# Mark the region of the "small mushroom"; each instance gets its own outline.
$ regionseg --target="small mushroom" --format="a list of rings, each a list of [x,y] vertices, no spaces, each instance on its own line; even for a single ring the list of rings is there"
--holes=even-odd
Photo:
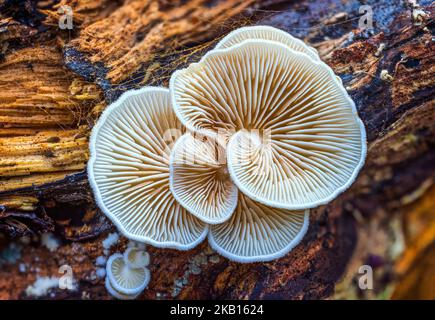
[[[225,162],[225,149],[214,140],[205,138],[194,137],[191,133],[187,133],[179,138],[172,151],[170,161],[170,188],[178,202],[191,213],[206,223],[213,224],[221,223],[228,219],[234,211],[237,204],[237,197],[238,191],[236,186],[232,182],[228,173]]]
[[[127,295],[120,292],[115,289],[110,282],[109,278],[106,275],[105,280],[105,286],[110,295],[111,295],[116,298],[122,300],[132,300],[136,299],[139,295],[141,293],[139,293],[132,295]]]
[[[227,166],[233,182],[245,195],[267,206],[291,210],[298,210],[316,207],[332,200],[351,185],[364,162],[366,151],[366,136],[364,126],[357,113],[355,105],[329,66],[276,41],[262,40],[246,40],[228,48],[214,50],[205,55],[199,63],[191,64],[188,68],[175,72],[170,82],[172,104],[179,119],[190,130],[213,138],[219,132],[226,132],[229,140],[227,147]]]
[[[185,210],[174,198],[169,187],[169,154],[174,142],[184,131],[170,105],[169,90],[161,88],[149,87],[127,92],[105,110],[92,132],[90,144],[91,157],[88,166],[88,175],[98,206],[114,223],[127,238],[160,247],[166,247],[187,250],[201,242],[206,236],[208,230],[206,224]]]
[[[423,24],[423,22],[427,19],[428,15],[428,13],[423,10],[419,8],[416,8],[412,10],[412,15],[413,23],[415,26],[419,26]]]
[[[106,272],[109,283],[113,289],[119,293],[124,295],[133,296],[138,294],[144,290],[147,286],[150,280],[150,273],[148,269],[143,267],[141,268],[131,268],[125,263],[123,255],[118,253],[109,257],[106,267]]]
[[[287,46],[291,49],[306,54],[315,60],[320,60],[318,55],[317,50],[306,44],[299,39],[282,30],[269,26],[250,26],[237,29],[227,35],[216,45],[215,49],[223,49],[231,47],[244,41],[250,39],[275,41]]]
[[[245,263],[263,261],[268,261],[280,258],[286,254],[300,242],[308,229],[309,217],[309,210],[295,211],[274,208],[266,206],[249,198],[241,192],[239,198],[238,205],[234,213],[229,220],[221,224],[211,226],[208,238],[210,245],[220,254],[233,261]]]
[[[391,74],[389,74],[388,70],[382,69],[384,70],[381,70],[380,76],[381,80],[389,82],[391,82],[395,79],[394,78]]]
[[[145,251],[138,248],[132,247],[128,247],[130,248],[127,248],[123,255],[124,259],[125,262],[127,266],[134,269],[138,268],[142,268],[148,266],[150,262],[150,258],[149,253]]]

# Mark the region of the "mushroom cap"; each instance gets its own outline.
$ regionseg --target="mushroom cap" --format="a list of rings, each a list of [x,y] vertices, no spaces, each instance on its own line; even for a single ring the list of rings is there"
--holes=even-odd
[[[89,180],[99,207],[128,239],[149,243],[154,246],[186,250],[192,248],[205,238],[208,230],[206,224],[189,213],[174,199],[169,187],[169,154],[174,142],[182,133],[182,126],[171,108],[168,89],[148,87],[138,90],[128,91],[105,110],[92,132],[90,144],[91,157],[88,166]]]
[[[175,73],[171,79],[171,93],[172,103],[178,117],[190,130],[211,136],[220,131],[228,131],[227,164],[232,180],[242,192],[256,201],[278,208],[296,210],[315,207],[329,202],[351,185],[364,162],[366,151],[366,136],[364,126],[357,113],[355,105],[331,69],[323,62],[314,60],[307,55],[293,50],[275,41],[259,40],[246,40],[227,49],[214,50],[205,55],[201,61]]]
[[[129,295],[133,295],[138,294],[144,290],[147,286],[150,280],[150,271],[146,268],[140,268],[132,269],[125,263],[123,255],[118,253],[110,256],[107,262],[106,269],[106,273],[112,287],[117,291],[122,294]]]
[[[293,211],[269,207],[262,204],[251,199],[242,193],[239,193],[239,199],[237,208],[231,218],[222,224],[211,226],[208,238],[210,245],[220,254],[231,260],[244,263],[274,260],[284,256],[300,242],[307,231],[309,222],[309,210]]]
[[[130,248],[130,247],[132,248],[136,248],[142,250],[146,250],[146,244],[142,243],[144,242],[133,241],[135,240],[131,240],[127,243],[127,247]]]
[[[123,255],[124,259],[125,262],[127,266],[134,269],[139,268],[143,268],[149,265],[150,261],[150,257],[148,252],[145,251],[135,247],[130,247],[128,248],[127,248]]]
[[[139,295],[140,293],[135,294],[131,295],[127,295],[120,292],[115,289],[110,282],[109,277],[106,276],[105,279],[105,286],[110,295],[111,295],[116,298],[122,300],[132,300],[136,299]]]
[[[181,205],[191,213],[206,223],[213,224],[221,223],[228,219],[234,211],[237,204],[237,196],[238,192],[237,188],[231,180],[226,167],[225,158],[226,157],[225,150],[217,141],[206,137],[196,137],[188,132],[177,140],[172,150],[170,160],[170,187],[174,196]]]
[[[316,49],[306,44],[301,40],[282,30],[269,26],[260,26],[249,26],[240,28],[233,31],[228,34],[216,45],[215,49],[223,49],[231,47],[244,41],[250,39],[275,41],[287,46],[291,49],[297,51],[307,54],[310,57],[315,60],[320,60]]]

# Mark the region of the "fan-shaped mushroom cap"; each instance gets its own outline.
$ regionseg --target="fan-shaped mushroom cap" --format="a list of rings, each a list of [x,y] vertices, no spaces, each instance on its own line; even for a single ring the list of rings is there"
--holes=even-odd
[[[204,222],[212,224],[221,223],[228,219],[234,211],[237,204],[237,196],[238,192],[237,187],[233,184],[227,171],[225,157],[225,149],[214,140],[205,138],[195,137],[191,133],[186,133],[177,140],[171,153],[170,162],[170,187],[175,197],[188,211],[196,216]]]
[[[254,201],[242,193],[239,193],[239,198],[238,205],[234,213],[229,220],[221,224],[211,226],[208,238],[211,246],[220,254],[234,261],[247,263],[248,262],[269,261],[282,257],[298,244],[302,239],[308,229],[309,217],[309,210],[297,211],[293,211],[269,207]]]
[[[216,45],[215,49],[225,49],[240,43],[246,40],[266,40],[278,42],[289,47],[291,49],[306,54],[315,60],[320,60],[316,49],[306,44],[301,40],[282,30],[269,26],[247,26],[234,30],[227,35]],[[342,83],[341,77],[337,76],[337,80]]]
[[[185,250],[193,247],[204,239],[207,233],[207,225],[187,212],[174,198],[169,188],[169,156],[172,145],[181,133],[182,127],[170,106],[169,93],[167,89],[150,87],[139,90],[127,92],[106,109],[92,132],[90,145],[91,158],[88,164],[88,175],[97,203],[102,210],[116,225],[125,236],[131,239],[148,243],[158,247],[168,247]]]
[[[142,268],[148,266],[150,262],[150,258],[149,253],[145,251],[135,247],[130,247],[128,248],[127,248],[123,255],[124,259],[125,262],[127,266],[134,269],[137,268]]]
[[[287,46],[293,50],[301,52],[306,54],[315,60],[320,60],[316,50],[299,39],[294,37],[288,33],[279,29],[269,26],[249,26],[237,29],[231,32],[227,35],[216,45],[215,49],[223,49],[231,47],[244,41],[250,39],[275,41]]]
[[[139,295],[141,293],[139,293],[132,295],[127,295],[120,292],[115,289],[110,282],[109,277],[106,276],[105,279],[105,286],[110,295],[111,295],[116,298],[122,300],[131,300],[136,299]]]
[[[351,185],[363,164],[366,151],[366,139],[364,126],[359,118],[354,104],[341,84],[328,66],[277,42],[262,40],[246,40],[227,49],[211,51],[198,63],[176,72],[171,79],[171,98],[178,117],[190,130],[213,136],[218,131],[234,132],[227,146],[227,164],[232,180],[243,193],[257,201],[273,207],[289,209],[301,209],[315,207],[330,201]]]
[[[146,268],[141,268],[133,269],[128,266],[125,262],[122,254],[117,253],[113,255],[108,259],[106,267],[106,273],[112,287],[117,291],[122,294],[129,295],[133,295],[137,294],[141,292],[145,289],[148,284],[150,280],[150,271]]]

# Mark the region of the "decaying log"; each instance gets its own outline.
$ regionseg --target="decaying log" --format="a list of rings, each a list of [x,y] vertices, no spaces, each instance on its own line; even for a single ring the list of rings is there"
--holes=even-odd
[[[87,136],[102,109],[126,90],[146,85],[165,85],[174,70],[196,60],[226,32],[242,25],[267,24],[286,30],[317,48],[322,59],[328,63],[340,77],[354,100],[368,133],[369,150],[366,164],[352,188],[328,205],[313,210],[308,233],[300,245],[286,256],[271,263],[237,264],[220,257],[205,244],[187,252],[150,248],[152,281],[141,297],[148,299],[165,298],[304,299],[326,298],[334,293],[336,298],[353,296],[376,297],[387,294],[395,280],[403,279],[394,295],[402,298],[406,289],[415,286],[406,275],[420,256],[429,266],[433,256],[428,255],[435,242],[432,211],[435,174],[435,105],[433,100],[435,75],[433,31],[435,6],[428,1],[418,1],[427,15],[420,24],[413,20],[412,9],[403,1],[364,1],[373,7],[374,30],[358,29],[360,2],[355,0],[285,1],[208,1],[204,0],[176,1],[126,0],[92,6],[85,0],[62,0],[59,4],[32,7],[42,16],[21,22],[15,16],[0,15],[0,50],[8,42],[0,67],[0,230],[5,236],[2,241],[6,249],[13,247],[21,255],[14,264],[0,255],[0,298],[26,298],[25,289],[39,276],[59,276],[58,267],[63,264],[70,265],[78,282],[77,291],[52,290],[53,298],[108,298],[103,281],[96,276],[95,259],[103,254],[102,240],[114,229],[96,207],[83,169],[87,159]],[[372,293],[361,293],[355,284],[359,265],[366,263],[376,264],[379,257],[378,287]],[[59,248],[52,253],[35,239],[26,244],[22,240],[10,240],[11,236],[39,233],[50,229],[62,241]],[[78,11],[77,28],[71,32],[56,30],[57,9],[61,5],[70,5]],[[126,243],[124,238],[111,251],[122,251]],[[400,252],[397,240],[404,230],[406,235]],[[35,41],[34,45],[16,42],[21,37]],[[18,262],[28,267],[33,272],[19,272]],[[414,271],[413,277],[423,276],[428,268]],[[13,12],[21,9],[1,1]],[[403,252],[405,245],[416,250]],[[397,252],[391,254],[389,247],[396,247]],[[342,282],[335,286],[346,269]],[[406,222],[418,227],[408,228]],[[392,246],[379,246],[384,242]]]
[[[87,143],[88,127],[79,126],[87,122],[93,109],[101,99],[101,91],[95,84],[87,83],[65,68],[62,63],[62,55],[59,50],[41,46],[19,49],[7,55],[0,65],[0,152],[2,156],[0,160],[0,192],[45,182],[58,180],[68,174],[80,171],[85,167],[88,151]]]
[[[166,85],[172,72],[189,61],[189,57],[198,56],[213,43],[208,41],[212,40],[230,28],[230,24],[236,17],[240,17],[255,2],[251,0],[242,0],[212,1],[202,0],[180,1],[154,1],[132,0],[126,1],[108,17],[85,27],[77,38],[72,40],[64,49],[66,65],[84,78],[98,83],[104,90],[106,97],[110,102],[126,90],[143,85]]]
[[[62,18],[62,15],[66,13],[65,6],[69,6],[72,10],[73,14],[73,28],[82,28],[97,21],[107,17],[123,2],[119,0],[62,0],[51,6],[49,6],[39,11],[45,15],[44,24],[49,26],[56,27]]]

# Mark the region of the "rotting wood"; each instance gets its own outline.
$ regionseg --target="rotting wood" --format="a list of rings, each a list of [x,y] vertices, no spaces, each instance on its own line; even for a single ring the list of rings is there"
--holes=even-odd
[[[44,22],[47,26],[57,27],[63,15],[66,14],[65,5],[72,9],[73,15],[73,28],[82,28],[94,22],[105,18],[118,7],[119,7],[122,1],[118,0],[62,0],[54,5],[46,8],[41,8],[40,12],[46,15]]]
[[[32,183],[45,182],[62,177],[70,173],[80,171],[84,169],[88,155],[87,141],[89,128],[86,124],[94,107],[102,100],[101,90],[94,84],[85,82],[73,74],[63,66],[61,51],[56,48],[51,48],[47,46],[37,46],[29,48],[23,48],[9,54],[0,65],[0,173],[0,192],[31,185]],[[43,173],[47,175],[45,180]],[[36,175],[34,180],[32,175]]]
[[[196,59],[227,30],[246,24],[262,23],[279,27],[305,40],[318,49],[321,56],[341,78],[355,102],[368,131],[369,151],[366,165],[352,188],[330,204],[313,211],[309,231],[302,243],[284,258],[269,263],[244,265],[231,262],[216,255],[205,243],[188,252],[150,248],[152,281],[140,298],[276,298],[309,299],[329,297],[333,293],[335,284],[347,267],[346,275],[335,296],[351,291],[360,295],[355,283],[359,265],[368,261],[375,265],[377,257],[382,257],[378,286],[367,298],[386,296],[395,275],[405,277],[400,270],[409,270],[421,256],[430,261],[426,253],[434,239],[409,237],[409,248],[420,248],[413,253],[387,252],[375,243],[388,243],[396,249],[400,243],[394,238],[400,234],[402,219],[411,215],[408,206],[417,206],[425,199],[424,207],[433,206],[433,197],[416,196],[419,190],[431,190],[435,178],[434,103],[434,67],[432,31],[435,6],[428,1],[419,1],[429,18],[419,26],[414,25],[410,9],[391,1],[366,1],[374,7],[375,32],[357,29],[359,2],[354,0],[286,1],[264,1],[260,6],[236,1],[221,1],[219,6],[210,5],[216,1],[195,1],[196,7],[190,11],[173,7],[166,1],[147,1],[127,0],[109,15],[93,12],[96,22],[84,23],[71,42],[63,34],[65,63],[77,74],[101,86],[105,96],[112,100],[125,90],[148,84],[164,84],[174,69]],[[54,254],[39,246],[23,246],[23,263],[41,268],[43,276],[56,274],[59,263],[69,262],[80,282],[80,291],[74,292],[56,291],[56,298],[108,298],[102,280],[95,277],[94,259],[102,253],[101,241],[111,226],[96,208],[84,173],[63,176],[59,182],[55,172],[35,173],[29,176],[7,178],[8,191],[2,195],[4,217],[0,216],[0,224],[11,234],[54,230],[64,243]],[[3,265],[0,274],[0,298],[24,297],[24,288],[35,280],[35,273],[19,274],[15,265]],[[12,136],[22,139],[36,136],[33,126],[0,129],[0,135],[7,140]],[[144,21],[166,19],[172,15],[183,12],[187,14],[148,29]],[[380,78],[381,70],[387,70],[394,80],[386,82]],[[32,183],[45,182],[48,176],[54,178],[53,183],[31,186]],[[90,120],[103,109],[104,105],[97,104],[92,115]],[[135,9],[147,12],[150,16],[142,17],[135,14]],[[429,223],[421,232],[425,235],[432,234]],[[111,251],[121,251],[125,245],[123,241]],[[417,224],[428,219],[419,217],[409,223]],[[47,148],[42,142],[28,149]],[[35,224],[26,214],[36,213]],[[203,11],[208,19],[196,20]],[[401,287],[409,289],[413,285],[408,281]],[[244,19],[243,13],[259,12]],[[93,122],[89,120],[85,131],[89,132]],[[131,25],[126,23],[123,14],[133,21]],[[32,257],[39,257],[44,263],[32,261]],[[46,265],[48,255],[54,260]],[[5,57],[13,53],[9,47]],[[26,147],[19,152],[27,155]],[[405,296],[398,291],[396,296]]]
[[[67,65],[77,72],[101,83],[106,93],[110,97],[108,89],[113,87],[120,86],[125,89],[131,88],[139,82],[160,85],[169,78],[171,72],[186,61],[193,53],[188,50],[193,45],[200,45],[192,50],[201,52],[201,44],[206,45],[208,40],[212,40],[220,33],[230,28],[232,23],[239,23],[232,21],[234,17],[241,16],[255,0],[244,0],[210,1],[204,0],[178,1],[155,1],[129,0],[111,14],[106,19],[102,19],[86,27],[80,32],[80,36],[69,43],[65,48]],[[156,69],[160,69],[160,75],[156,77]]]

